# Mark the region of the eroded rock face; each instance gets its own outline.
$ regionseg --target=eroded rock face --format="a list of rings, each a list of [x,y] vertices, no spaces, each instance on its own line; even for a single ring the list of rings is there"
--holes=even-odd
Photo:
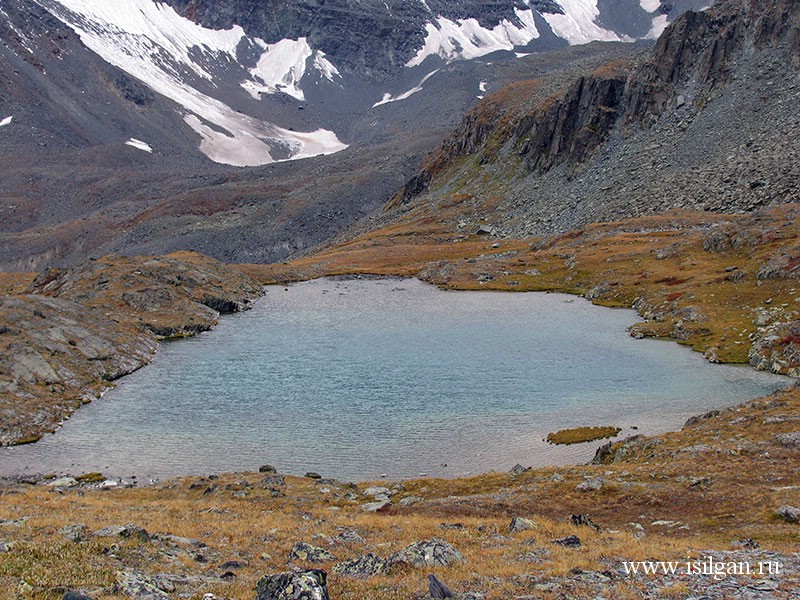
[[[5,330],[0,338],[0,445],[8,445],[20,441],[31,441],[43,432],[54,428],[76,408],[96,395],[111,381],[131,372],[150,362],[157,349],[157,341],[153,336],[130,324],[120,323],[96,311],[87,311],[85,307],[71,301],[35,295],[0,296],[0,324]]]
[[[588,76],[578,78],[562,97],[551,104],[541,117],[529,119],[530,127],[527,131],[521,126],[517,133],[531,138],[524,144],[520,153],[531,171],[541,173],[567,160],[578,162],[585,160],[596,148],[602,144],[619,117],[626,77],[624,71],[613,76],[605,77]]]
[[[115,380],[149,363],[155,354],[159,337],[187,336],[214,327],[219,313],[211,307],[239,310],[247,309],[261,293],[261,287],[246,275],[217,261],[195,254],[183,253],[164,257],[111,257],[88,262],[68,270],[48,270],[37,277],[25,295],[0,296],[0,445],[34,441],[44,433],[53,430],[79,406],[97,397]]]
[[[175,337],[195,334],[209,329],[216,324],[219,312],[236,312],[247,309],[253,301],[261,295],[261,287],[248,276],[234,268],[199,254],[184,252],[161,257],[108,257],[95,261],[89,261],[69,269],[49,269],[40,274],[30,287],[30,293],[51,296],[73,301],[85,306],[101,309],[114,318],[124,316],[159,337]]]

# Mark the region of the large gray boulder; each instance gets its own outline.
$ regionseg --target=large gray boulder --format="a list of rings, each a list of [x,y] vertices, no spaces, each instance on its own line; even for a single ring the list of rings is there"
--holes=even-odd
[[[327,588],[327,572],[320,570],[309,570],[301,572],[287,572],[263,577],[257,584],[255,600],[330,600]]]
[[[360,579],[366,579],[387,572],[387,565],[385,561],[373,553],[372,553],[353,559],[341,562],[337,564],[333,567],[333,572],[338,575]]]
[[[438,538],[416,542],[389,556],[386,561],[389,565],[406,564],[416,568],[442,566],[446,567],[458,562],[463,562],[465,559],[457,549],[447,542]]]

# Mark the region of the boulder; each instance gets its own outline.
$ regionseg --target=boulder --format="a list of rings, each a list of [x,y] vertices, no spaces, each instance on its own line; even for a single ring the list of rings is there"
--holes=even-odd
[[[514,517],[510,524],[509,531],[512,533],[535,529],[537,524],[532,520],[526,518],[518,517]]]
[[[572,514],[570,517],[570,522],[575,526],[587,526],[592,528],[599,532],[601,528],[597,524],[593,522],[589,516],[584,514]]]
[[[116,573],[116,582],[114,586],[114,592],[121,595],[138,600],[169,600],[169,596],[163,589],[159,588],[153,579],[137,571],[121,571]]]
[[[290,552],[290,558],[307,562],[312,562],[317,563],[335,560],[335,558],[331,553],[324,549],[304,542],[296,542],[293,546]]]
[[[333,567],[333,572],[338,575],[360,579],[366,579],[378,575],[387,573],[388,567],[385,561],[373,553],[372,553],[353,559],[341,562],[337,564]]]
[[[268,575],[259,580],[257,584],[255,600],[330,600],[327,588],[327,573],[322,570],[309,570],[300,572],[288,572],[272,575]]]
[[[65,540],[77,543],[81,542],[85,538],[87,531],[87,526],[84,524],[71,524],[61,528],[58,532]]]
[[[521,475],[531,470],[531,467],[525,467],[518,463],[513,467],[509,472],[511,476],[516,477]]]
[[[776,436],[775,440],[781,445],[788,448],[796,448],[800,447],[800,430],[795,432],[785,433]]]
[[[576,486],[575,491],[585,492],[598,491],[602,488],[604,483],[604,479],[600,477],[595,477],[582,482]]]
[[[800,523],[800,508],[795,507],[786,505],[779,508],[776,512],[776,516],[785,521],[791,523]]]
[[[457,562],[463,562],[465,559],[457,549],[447,542],[438,538],[416,542],[389,556],[386,562],[391,566],[398,564],[405,564],[416,568],[441,566],[445,567],[450,566]]]
[[[262,485],[268,487],[281,486],[285,485],[285,476],[281,475],[274,474],[266,477],[261,481]]]
[[[551,542],[556,545],[560,545],[566,547],[581,547],[581,541],[579,537],[574,535],[571,535],[566,537],[554,540]]]
[[[436,578],[432,573],[427,576],[429,587],[430,598],[439,599],[454,598],[453,594],[449,588],[442,582]]]
[[[49,486],[54,487],[69,488],[74,487],[79,485],[79,482],[75,478],[67,476],[68,477],[64,477],[58,478],[48,483]]]
[[[403,498],[398,502],[402,506],[409,506],[424,501],[424,498],[417,496],[408,496]]]
[[[392,506],[392,502],[389,500],[383,500],[379,501],[362,504],[362,510],[366,512],[383,512]]]

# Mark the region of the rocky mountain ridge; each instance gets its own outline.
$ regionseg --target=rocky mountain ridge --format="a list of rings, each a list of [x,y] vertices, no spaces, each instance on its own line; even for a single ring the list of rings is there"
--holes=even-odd
[[[391,206],[398,206],[420,196],[422,202],[457,193],[480,199],[497,192],[504,196],[496,214],[483,214],[501,234],[513,236],[562,232],[589,222],[645,214],[673,207],[713,210],[749,210],[757,206],[796,199],[798,192],[794,139],[800,125],[796,117],[800,104],[798,64],[799,10],[793,2],[755,3],[731,0],[705,12],[689,12],[678,18],[639,61],[614,64],[581,77],[561,92],[520,97],[504,104],[499,119],[491,96],[474,108],[448,142],[432,155]]]
[[[595,39],[646,38],[683,10],[704,4],[694,0],[665,4],[632,0],[495,1],[447,2],[355,2],[225,3],[122,0],[113,6],[74,0],[7,0],[0,11],[0,153],[5,175],[0,182],[0,269],[37,271],[51,265],[67,265],[111,252],[158,253],[191,249],[232,262],[269,262],[304,252],[377,211],[414,173],[420,158],[436,146],[481,95],[536,72],[570,69],[580,47],[601,55],[612,49],[579,45]],[[562,59],[540,51],[558,48],[566,53]]]

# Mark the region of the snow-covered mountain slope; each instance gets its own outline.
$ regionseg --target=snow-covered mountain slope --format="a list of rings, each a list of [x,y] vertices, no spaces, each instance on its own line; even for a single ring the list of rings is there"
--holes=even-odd
[[[333,132],[322,129],[306,133],[296,133],[239,112],[213,96],[213,91],[203,92],[203,87],[216,87],[215,78],[238,72],[243,87],[254,93],[272,93],[284,91],[302,99],[295,83],[305,75],[306,62],[313,56],[312,66],[319,65],[318,70],[331,80],[336,72],[320,52],[313,53],[304,41],[268,45],[261,40],[248,38],[241,28],[235,26],[225,30],[211,30],[195,24],[175,12],[171,7],[148,0],[116,0],[112,3],[95,0],[40,0],[40,4],[74,29],[86,46],[113,65],[142,81],[156,92],[174,101],[185,110],[184,120],[202,139],[200,147],[203,153],[216,162],[239,166],[266,164],[278,159],[293,159],[336,152],[346,147]],[[248,72],[237,61],[238,53],[251,54],[258,51],[260,55],[257,65]]]
[[[638,44],[579,44],[590,39],[641,39],[650,33],[655,18],[666,20],[700,0],[673,0],[670,8],[659,0],[290,0],[166,0],[0,0],[0,270],[24,270],[71,263],[108,252],[155,253],[191,248],[231,262],[279,261],[327,240],[356,221],[373,216],[415,172],[422,157],[434,148],[478,99],[510,83],[563,71],[565,79],[639,52]]]
[[[341,141],[336,119],[324,119],[326,126],[303,132],[278,123],[262,110],[242,109],[247,103],[235,97],[243,91],[259,102],[263,95],[285,94],[301,103],[306,101],[306,88],[347,84],[342,72],[374,80],[373,72],[383,73],[384,90],[366,90],[375,96],[362,105],[364,109],[403,99],[422,89],[421,84],[404,91],[392,87],[392,79],[402,78],[404,69],[419,67],[426,71],[417,78],[424,82],[444,62],[473,59],[499,51],[529,50],[596,41],[632,41],[638,37],[651,37],[666,24],[670,9],[659,0],[512,0],[505,2],[390,2],[332,0],[326,4],[302,2],[277,3],[239,0],[233,3],[236,12],[227,17],[229,9],[203,0],[172,0],[171,5],[151,0],[35,0],[73,29],[89,49],[182,107],[184,123],[200,137],[200,151],[216,162],[239,166],[251,166],[338,152],[348,146]],[[375,55],[354,58],[386,38],[388,29],[395,35]],[[628,19],[613,18],[607,6],[616,6],[617,14],[628,13]],[[190,16],[210,25],[195,23]],[[609,18],[616,31],[605,24]],[[396,75],[387,81],[386,72]]]

